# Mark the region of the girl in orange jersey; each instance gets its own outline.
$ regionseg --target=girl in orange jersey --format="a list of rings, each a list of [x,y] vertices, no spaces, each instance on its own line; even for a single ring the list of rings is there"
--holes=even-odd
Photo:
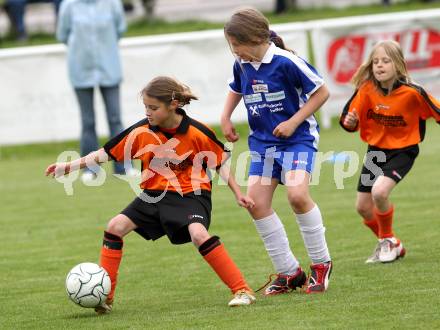
[[[99,314],[111,312],[118,271],[122,256],[123,237],[134,230],[147,240],[155,240],[167,234],[172,244],[182,244],[192,241],[206,261],[229,288],[234,296],[228,306],[250,305],[256,300],[239,270],[220,241],[218,236],[211,236],[208,232],[211,215],[211,182],[206,168],[217,169],[232,190],[239,205],[250,209],[255,204],[249,197],[242,195],[239,187],[232,176],[228,176],[224,164],[230,153],[216,137],[213,131],[203,124],[189,117],[181,107],[196,99],[189,88],[168,77],[156,77],[141,91],[146,117],[106,143],[104,147],[82,158],[69,162],[52,164],[46,170],[46,175],[58,177],[79,169],[91,163],[101,163],[111,160],[128,162],[132,159],[141,159],[143,172],[141,183],[142,193],[119,214],[109,221],[105,232],[101,252],[100,264],[109,274],[111,281],[111,291],[105,303],[94,309]]]
[[[433,116],[436,121],[440,121],[440,103],[430,95],[421,87],[411,82],[400,45],[394,41],[388,40],[377,43],[373,48],[366,62],[362,64],[353,77],[352,81],[357,89],[344,108],[340,120],[341,126],[349,132],[360,131],[361,139],[368,144],[368,148],[358,185],[356,209],[363,219],[364,223],[378,237],[378,242],[372,255],[367,259],[365,263],[392,262],[404,256],[406,252],[401,241],[395,235],[392,228],[394,208],[389,199],[390,194],[395,186],[402,180],[412,167],[419,152],[418,143],[423,140],[425,132],[425,120]]]

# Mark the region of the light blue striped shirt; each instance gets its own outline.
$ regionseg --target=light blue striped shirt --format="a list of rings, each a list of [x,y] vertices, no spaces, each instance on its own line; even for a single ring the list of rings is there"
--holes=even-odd
[[[57,29],[57,39],[68,46],[68,68],[70,81],[75,88],[84,88],[98,86],[110,87],[119,84],[122,79],[122,72],[119,54],[118,41],[126,29],[126,25],[123,8],[120,0],[62,0]]]

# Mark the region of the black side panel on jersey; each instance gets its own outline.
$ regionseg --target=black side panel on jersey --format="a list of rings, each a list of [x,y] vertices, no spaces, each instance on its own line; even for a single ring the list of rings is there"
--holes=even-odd
[[[339,123],[341,127],[345,130],[349,132],[353,132],[356,131],[357,127],[354,128],[356,129],[351,130],[345,127],[342,123],[345,117],[348,113],[350,105],[354,98],[357,94],[358,93],[358,89],[357,89],[350,98],[344,107],[341,115]]]
[[[116,160],[114,158],[111,154],[110,150],[115,146],[128,135],[129,135],[131,131],[132,131],[138,127],[142,126],[149,125],[148,119],[146,118],[145,118],[126,129],[122,132],[108,141],[103,147],[107,154],[114,160]]]
[[[223,143],[217,139],[216,135],[207,127],[203,124],[191,118],[190,119],[190,125],[194,126],[195,127],[203,133],[218,145],[226,152],[231,152],[227,149],[226,149]]]
[[[199,130],[203,133],[218,145],[227,153],[228,153],[228,157],[226,159],[230,158],[231,152],[230,150],[226,148],[222,142],[218,140],[215,134],[207,127],[203,124],[191,118],[190,119],[190,124]],[[205,162],[203,165],[204,170],[208,169],[207,168],[207,164]],[[216,170],[217,170],[221,167],[217,166]]]

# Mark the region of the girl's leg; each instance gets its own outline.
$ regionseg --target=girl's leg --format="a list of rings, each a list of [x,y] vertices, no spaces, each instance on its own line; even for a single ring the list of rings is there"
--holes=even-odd
[[[311,269],[311,274],[306,292],[308,293],[319,292],[324,292],[327,288],[332,266],[331,260],[325,237],[325,229],[320,211],[318,207],[314,202],[310,196],[309,191],[310,174],[303,170],[293,170],[286,173],[287,182],[293,183],[287,186],[288,198],[290,204],[295,214],[304,242],[308,255],[312,262]]]
[[[396,185],[396,182],[390,178],[384,176],[380,176],[373,185],[371,194],[374,206],[374,214],[377,219],[378,223],[378,234],[379,238],[387,238],[394,237],[392,226],[394,208],[393,207],[389,200],[389,196],[391,192]]]
[[[372,194],[367,192],[357,192],[356,209],[357,211],[363,219],[363,223],[379,238],[379,228],[377,218],[374,211],[374,204]]]
[[[297,261],[290,248],[288,238],[283,225],[280,219],[271,206],[274,191],[278,184],[278,180],[272,178],[269,185],[265,185],[260,176],[249,176],[248,194],[255,202],[255,206],[249,211],[254,220],[254,223],[259,234],[262,239],[268,254],[278,275],[274,282],[266,289],[265,294],[270,295],[288,292],[290,290],[302,285],[305,280],[305,276]]]
[[[374,211],[378,224],[378,230],[380,250],[378,256],[379,261],[384,263],[387,262],[392,262],[405,255],[406,251],[400,240],[395,237],[392,226],[393,220],[394,207],[389,200],[389,196],[391,192],[396,185],[395,181],[388,177],[380,176],[373,185],[372,190],[372,198],[375,206]]]
[[[104,233],[103,245],[101,250],[100,261],[100,265],[108,272],[111,282],[111,290],[107,298],[107,304],[96,308],[96,312],[101,313],[110,312],[113,299],[117,281],[118,270],[122,257],[123,237],[137,227],[128,217],[122,214],[118,214],[117,216],[110,220]]]
[[[309,188],[310,174],[302,170],[295,170],[287,172],[287,174],[294,184],[287,187],[288,196],[288,200],[296,216],[299,227],[309,256],[313,264],[318,264],[328,262],[331,260],[324,235],[325,231],[321,214],[319,209],[312,199],[309,193]]]
[[[192,241],[198,249],[200,253],[219,277],[229,288],[235,297],[229,304],[229,306],[249,305],[255,302],[255,298],[252,294],[252,291],[246,282],[240,271],[231,258],[217,236],[210,236],[204,225],[197,223],[191,223],[188,228]]]

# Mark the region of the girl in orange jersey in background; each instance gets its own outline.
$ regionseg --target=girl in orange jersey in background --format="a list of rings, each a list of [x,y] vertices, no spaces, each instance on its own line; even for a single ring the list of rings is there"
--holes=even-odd
[[[389,197],[394,187],[402,180],[412,167],[419,152],[418,144],[423,140],[425,132],[425,120],[433,116],[436,121],[440,121],[440,103],[430,95],[421,87],[411,82],[400,45],[394,41],[388,40],[377,43],[373,48],[366,62],[362,64],[353,77],[352,81],[357,89],[344,108],[340,120],[341,127],[350,132],[360,131],[360,138],[368,144],[368,148],[358,185],[356,209],[363,219],[364,223],[378,237],[378,242],[372,255],[367,259],[365,263],[392,262],[404,256],[406,252],[401,241],[394,234],[392,225],[393,221],[394,205],[390,202]]]
[[[100,264],[109,274],[111,281],[111,290],[106,302],[94,309],[99,314],[107,313],[112,310],[113,300],[119,267],[122,257],[123,237],[134,231],[147,240],[155,240],[167,234],[172,244],[183,244],[192,241],[205,260],[229,288],[234,296],[228,306],[250,305],[255,302],[255,298],[240,271],[228,254],[218,236],[211,236],[208,232],[211,219],[211,185],[207,168],[217,169],[234,194],[239,205],[248,208],[253,207],[254,203],[250,198],[242,194],[232,175],[227,176],[228,169],[223,166],[230,153],[216,137],[213,131],[203,124],[189,117],[181,107],[196,98],[188,87],[168,77],[156,77],[141,92],[145,109],[146,118],[133,125],[106,143],[102,148],[74,161],[49,165],[46,171],[46,175],[58,177],[84,167],[91,163],[103,163],[110,160],[127,162],[131,159],[139,159],[142,163],[142,179],[140,185],[143,191],[133,202],[109,221],[105,231],[101,253]]]

